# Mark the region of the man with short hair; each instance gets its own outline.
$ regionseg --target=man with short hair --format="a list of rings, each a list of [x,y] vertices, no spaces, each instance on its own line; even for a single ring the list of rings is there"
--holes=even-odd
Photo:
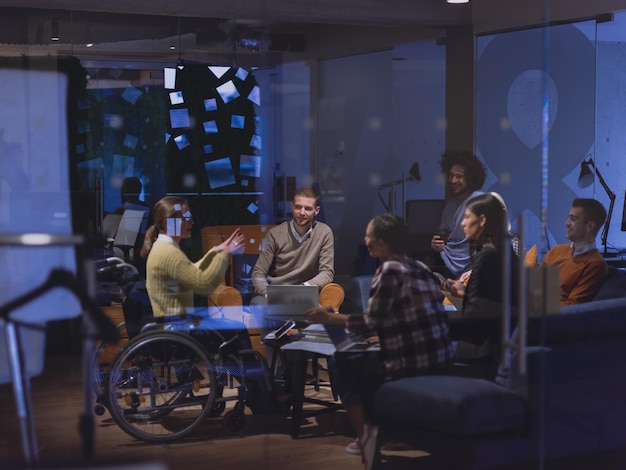
[[[292,219],[270,229],[265,237],[263,249],[252,271],[252,282],[257,296],[265,296],[268,284],[287,285],[314,285],[321,288],[334,280],[334,239],[332,230],[329,226],[314,219],[320,210],[318,193],[312,187],[301,187],[296,190],[291,205]]]
[[[592,301],[608,275],[608,266],[596,246],[596,236],[606,220],[607,214],[603,205],[594,199],[584,198],[574,199],[565,224],[567,230],[566,237],[572,242],[568,244],[559,244],[550,249],[543,259],[541,264],[548,265],[557,265],[560,269],[560,305],[570,305]]]
[[[446,175],[446,202],[442,214],[439,232],[432,237],[431,246],[439,255],[431,267],[434,271],[438,271],[450,278],[457,278],[471,267],[470,243],[465,236],[461,223],[463,219],[467,201],[474,197],[483,194],[480,190],[486,180],[486,170],[481,161],[473,153],[466,151],[447,151],[441,158],[440,165],[442,173]]]
[[[266,307],[267,303],[266,292],[268,284],[285,285],[315,285],[320,289],[334,280],[334,237],[330,226],[314,220],[320,210],[318,192],[310,187],[301,187],[296,190],[291,205],[292,219],[270,229],[263,242],[262,250],[251,274],[255,294],[250,303],[263,337],[278,325],[276,320],[267,317]],[[274,347],[265,347],[268,364],[273,363]]]

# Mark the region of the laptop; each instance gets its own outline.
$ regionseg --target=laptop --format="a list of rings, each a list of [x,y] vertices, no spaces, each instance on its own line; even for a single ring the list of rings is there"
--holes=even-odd
[[[380,351],[380,344],[372,344],[365,342],[362,337],[350,335],[344,327],[332,325],[324,325],[325,328],[337,352],[353,352],[366,351],[371,352],[376,351]]]
[[[283,321],[291,319],[298,323],[302,323],[306,322],[306,312],[313,308],[319,307],[319,288],[316,286],[298,285],[267,285],[267,302],[266,319]]]

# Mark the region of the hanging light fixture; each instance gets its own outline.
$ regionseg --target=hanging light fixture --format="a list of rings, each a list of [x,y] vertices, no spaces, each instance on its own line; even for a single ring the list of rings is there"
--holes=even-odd
[[[51,25],[51,41],[58,41],[60,40],[59,33],[59,26],[58,21],[57,19],[53,19]]]

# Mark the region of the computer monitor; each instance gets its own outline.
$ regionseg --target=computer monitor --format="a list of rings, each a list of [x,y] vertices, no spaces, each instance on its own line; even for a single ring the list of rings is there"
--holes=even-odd
[[[432,237],[438,230],[445,201],[442,199],[423,199],[419,200],[412,200],[406,201],[406,221],[411,238],[411,245],[410,249],[414,254],[421,251],[429,248]]]
[[[625,191],[624,204],[622,217],[621,226],[621,231],[626,231],[626,193]]]

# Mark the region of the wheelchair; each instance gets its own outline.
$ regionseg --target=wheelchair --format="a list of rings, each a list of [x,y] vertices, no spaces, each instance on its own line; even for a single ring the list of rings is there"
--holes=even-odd
[[[253,413],[266,411],[265,407],[272,407],[273,385],[267,365],[260,353],[250,348],[240,347],[247,336],[245,329],[227,338],[222,330],[205,328],[206,318],[190,316],[144,321],[151,316],[147,294],[139,288],[139,298],[145,293],[145,298],[138,300],[132,290],[139,283],[138,276],[118,273],[132,270],[121,259],[108,260],[108,264],[113,266],[117,281],[122,285],[121,296],[125,321],[117,329],[128,331],[129,340],[119,351],[110,364],[103,364],[101,360],[104,344],[98,346],[95,353],[93,385],[97,402],[94,412],[101,416],[108,410],[112,418],[121,429],[134,438],[148,442],[167,442],[177,440],[190,433],[206,419],[220,417],[225,410],[227,401],[235,401],[234,405],[222,418],[223,429],[238,434],[246,425],[245,406],[249,407]],[[237,390],[226,398],[223,393],[226,388]],[[104,271],[98,271],[98,279],[102,277]]]

